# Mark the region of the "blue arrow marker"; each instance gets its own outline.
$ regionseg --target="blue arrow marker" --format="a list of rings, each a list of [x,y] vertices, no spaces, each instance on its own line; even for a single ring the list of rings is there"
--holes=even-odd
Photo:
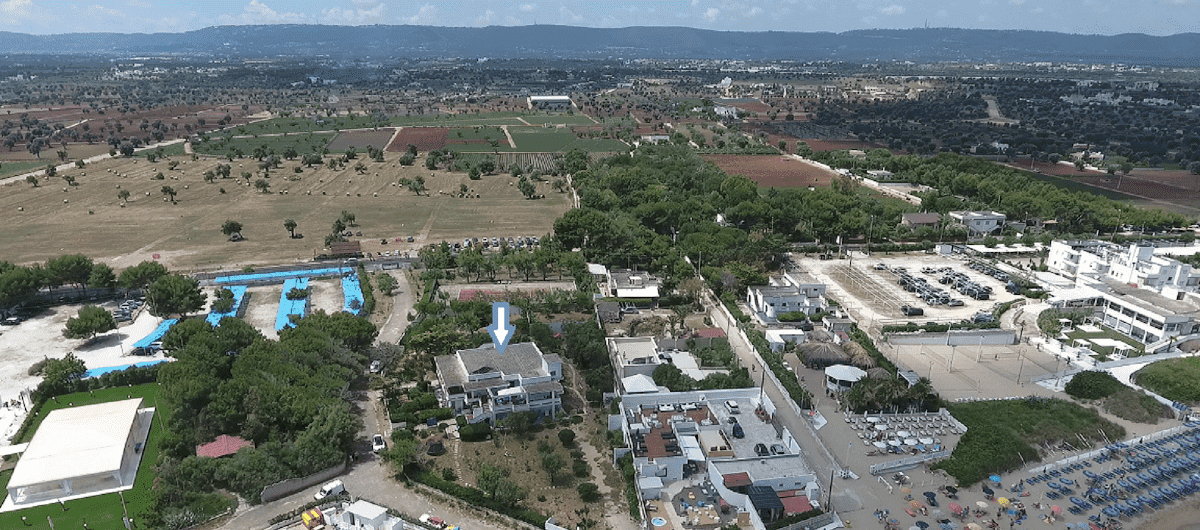
[[[502,354],[515,333],[515,327],[509,324],[510,306],[508,302],[493,302],[493,324],[487,328],[488,331],[498,352]]]

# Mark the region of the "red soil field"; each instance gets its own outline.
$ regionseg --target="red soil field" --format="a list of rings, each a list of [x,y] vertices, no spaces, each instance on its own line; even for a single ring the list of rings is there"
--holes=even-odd
[[[778,155],[703,155],[704,159],[712,163],[730,175],[743,175],[757,182],[760,187],[794,187],[827,186],[836,175],[832,173],[795,159]]]
[[[406,150],[409,144],[416,146],[419,151],[424,152],[445,148],[449,128],[419,127],[404,127],[396,136],[386,150],[392,152],[401,152]]]
[[[1159,182],[1165,184],[1191,190],[1200,189],[1200,175],[1195,175],[1186,170],[1135,170],[1130,173],[1130,176],[1147,181]]]
[[[1091,177],[1074,179],[1079,182],[1098,187],[1117,191],[1135,196],[1194,207],[1200,203],[1200,189],[1193,183],[1191,187],[1174,186],[1159,182],[1147,180],[1131,175],[1123,177],[1119,175],[1111,176],[1106,175],[1101,177]]]

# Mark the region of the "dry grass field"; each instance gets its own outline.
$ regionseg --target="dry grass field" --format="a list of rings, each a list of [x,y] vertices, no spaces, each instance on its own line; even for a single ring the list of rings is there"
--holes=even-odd
[[[782,155],[703,155],[704,159],[712,163],[730,175],[743,175],[755,181],[761,188],[778,188],[820,186],[828,186],[836,174],[810,164]]]
[[[200,270],[308,260],[320,252],[332,222],[345,210],[354,213],[365,251],[397,250],[401,245],[380,246],[380,239],[404,238],[403,249],[414,249],[425,243],[481,235],[543,235],[550,231],[553,221],[568,209],[567,195],[553,192],[545,182],[537,185],[547,199],[525,200],[509,176],[491,176],[472,182],[465,174],[425,170],[421,163],[408,167],[399,166],[393,153],[383,164],[363,159],[368,171],[359,175],[349,163],[344,170],[316,168],[293,172],[299,161],[284,161],[283,168],[271,172],[269,192],[264,194],[237,177],[206,183],[201,175],[225,160],[181,156],[170,159],[181,162],[175,171],[167,169],[167,160],[152,164],[143,159],[107,160],[62,173],[76,177],[78,186],[68,186],[62,178],[44,179],[38,188],[12,178],[0,191],[0,259],[16,263],[40,262],[65,253],[82,253],[120,269],[155,257],[170,268]],[[231,244],[219,230],[226,219],[242,222],[244,241]],[[418,196],[396,184],[399,179],[424,176],[429,194]],[[254,160],[242,159],[233,161],[233,177],[256,168]],[[296,220],[302,239],[289,239],[282,223],[287,217]],[[481,198],[456,198],[460,184],[465,184]],[[163,185],[174,187],[177,204],[164,201]],[[117,192],[129,190],[131,198],[123,208]],[[166,180],[152,180],[161,171]]]

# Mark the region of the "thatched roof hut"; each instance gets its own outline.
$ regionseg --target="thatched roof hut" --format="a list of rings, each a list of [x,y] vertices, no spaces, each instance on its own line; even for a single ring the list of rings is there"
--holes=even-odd
[[[889,379],[893,377],[891,373],[887,369],[880,367],[866,369],[867,377],[873,379]]]
[[[852,365],[863,369],[875,368],[877,364],[874,358],[867,352],[863,346],[855,342],[851,341],[844,344],[843,348],[850,357]]]
[[[807,343],[799,346],[798,350],[802,357],[804,364],[810,368],[817,369],[822,369],[837,364],[847,364],[850,360],[850,356],[846,354],[840,346],[832,343]]]

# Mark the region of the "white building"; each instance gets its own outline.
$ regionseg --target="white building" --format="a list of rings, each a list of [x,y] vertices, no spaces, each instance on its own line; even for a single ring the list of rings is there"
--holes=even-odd
[[[747,304],[763,322],[776,322],[779,314],[794,312],[802,312],[808,315],[823,311],[826,306],[825,296],[826,288],[824,284],[796,273],[789,272],[779,277],[771,277],[767,286],[752,286],[747,289]]]
[[[490,342],[479,348],[459,350],[453,355],[439,356],[435,360],[442,398],[442,406],[452,407],[467,418],[468,422],[497,421],[514,412],[533,411],[550,417],[561,410],[562,376],[562,360],[556,355],[544,355],[533,342],[509,344],[502,355]]]
[[[616,298],[633,299],[657,299],[660,295],[659,289],[662,281],[649,273],[627,270],[616,270],[608,269],[607,274],[607,294]]]
[[[530,109],[547,110],[568,110],[572,108],[573,104],[569,96],[558,95],[556,96],[529,96],[528,103]]]
[[[141,450],[148,436],[154,409],[140,409],[141,398],[60,409],[48,413],[20,458],[7,486],[9,494],[0,512],[131,489],[141,460]]]
[[[1175,338],[1200,333],[1200,305],[1189,300],[1177,300],[1168,298],[1151,290],[1138,288],[1110,279],[1096,280],[1081,276],[1078,287],[1058,292],[1048,300],[1052,307],[1092,307],[1103,324],[1119,332],[1146,344],[1146,353],[1160,352],[1171,346]]]
[[[1055,241],[1051,244],[1047,259],[1047,267],[1052,271],[1070,278],[1086,277],[1099,280],[1107,279],[1152,290],[1170,299],[1183,300],[1200,290],[1200,270],[1167,256],[1157,255],[1154,247],[1131,244],[1124,246],[1095,240],[1087,241]]]
[[[948,216],[967,228],[969,237],[980,237],[990,235],[999,232],[1006,222],[1006,218],[1005,214],[993,211],[949,211]]]

